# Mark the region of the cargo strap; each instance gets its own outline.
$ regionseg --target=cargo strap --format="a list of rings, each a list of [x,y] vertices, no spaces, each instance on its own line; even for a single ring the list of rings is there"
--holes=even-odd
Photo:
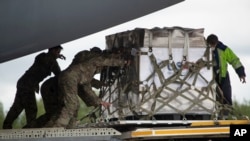
[[[145,84],[145,90],[139,92],[141,96],[140,102],[138,101],[137,105],[129,103],[121,103],[126,93],[124,93],[124,89],[126,89],[126,86],[121,86],[121,81],[118,74],[116,77],[117,82],[117,86],[114,90],[109,92],[110,98],[114,91],[118,92],[117,99],[113,99],[112,103],[118,102],[119,108],[115,111],[111,112],[113,113],[107,112],[111,115],[117,112],[119,117],[117,118],[122,119],[125,115],[122,109],[129,108],[134,115],[139,116],[141,112],[145,112],[149,118],[156,114],[159,110],[167,106],[174,110],[185,117],[185,114],[193,107],[197,105],[206,111],[212,114],[215,111],[212,111],[201,104],[200,104],[202,100],[208,99],[215,102],[216,101],[208,96],[213,92],[212,87],[214,81],[210,82],[204,78],[200,72],[201,69],[205,67],[210,68],[213,62],[209,62],[209,51],[207,47],[203,57],[196,62],[189,62],[187,59],[188,55],[189,41],[188,33],[185,33],[185,44],[183,48],[183,61],[180,68],[177,68],[173,60],[172,51],[172,32],[169,32],[169,37],[168,48],[169,58],[168,60],[164,60],[159,63],[158,64],[155,56],[154,56],[152,48],[152,35],[149,34],[149,48],[148,53],[143,53],[141,54],[148,55],[150,60],[153,67],[153,72],[140,84]],[[180,97],[180,96],[193,103],[191,106],[186,109],[181,111],[176,107],[169,104],[172,100],[176,100],[176,97]],[[208,86],[201,89],[195,88],[195,85],[197,81],[198,77],[202,79],[209,84],[206,85]],[[162,91],[167,90],[175,94],[170,97],[165,101],[159,98]],[[191,89],[200,95],[195,99],[188,98],[184,93]],[[173,71],[171,76],[165,79],[162,69],[170,66]],[[154,82],[149,86],[147,82],[155,77],[157,74],[160,82],[160,87],[157,88]],[[173,83],[175,83],[180,85],[178,89],[174,89],[167,86]],[[143,104],[148,103],[150,100],[152,104],[150,109],[143,108]],[[188,73],[184,76],[182,75],[182,71],[188,68]],[[190,77],[194,78],[192,83],[190,84],[186,82]],[[160,103],[160,106],[156,107],[156,103]],[[187,87],[182,88],[183,84]],[[155,89],[151,92],[150,88]]]
[[[202,75],[201,70],[204,68],[211,69],[213,65],[213,61],[210,61],[211,59],[210,49],[207,47],[202,57],[195,62],[190,62],[188,57],[189,43],[189,33],[185,31],[184,41],[185,43],[183,47],[183,57],[182,64],[178,68],[173,60],[172,47],[172,32],[170,30],[168,38],[168,54],[169,58],[158,63],[156,58],[154,54],[152,45],[153,37],[152,33],[148,33],[148,52],[142,52],[136,55],[148,55],[149,58],[154,69],[147,77],[143,82],[136,82],[132,81],[128,83],[124,77],[124,75],[128,75],[128,70],[126,70],[125,74],[121,74],[120,70],[116,72],[113,78],[115,85],[103,87],[101,91],[107,95],[103,100],[117,105],[116,109],[101,109],[101,107],[96,108],[94,111],[95,112],[99,111],[101,116],[106,110],[107,112],[106,117],[101,117],[99,116],[102,120],[109,119],[108,115],[112,115],[117,114],[117,119],[123,119],[128,116],[124,111],[129,109],[132,114],[137,117],[141,117],[142,112],[147,114],[142,118],[152,119],[159,111],[165,107],[169,107],[177,113],[183,116],[184,120],[186,115],[193,107],[197,106],[203,110],[214,116],[215,119],[217,119],[219,113],[225,109],[230,109],[231,107],[224,105],[220,102],[215,99],[216,94],[214,89],[215,83],[214,78],[212,81],[208,80]],[[127,89],[134,85],[139,85],[134,83],[138,83],[143,85],[145,89],[131,94],[139,95],[140,99],[135,103],[131,102],[129,98],[129,92],[127,92]],[[180,110],[179,107],[175,107],[169,103],[174,100],[177,101],[176,97],[181,97],[191,102],[189,106],[183,110]],[[216,110],[205,107],[201,102],[205,100],[209,100],[215,103]],[[162,69],[170,67],[172,71],[171,73],[172,75],[165,79]],[[197,88],[196,86],[198,79],[201,79],[208,84],[201,88]],[[153,80],[157,74],[161,86],[157,87],[154,81],[149,85],[149,81]],[[165,97],[160,94],[164,91],[169,91],[175,94],[170,96]],[[196,92],[195,98],[191,98],[186,95],[190,90]],[[113,45],[116,44],[123,46],[119,43],[117,35],[116,34],[113,41]],[[179,84],[179,87],[176,89],[171,87],[168,85],[173,84]],[[151,107],[146,109],[143,105],[151,102]],[[89,116],[94,118],[98,117],[92,112]],[[181,73],[186,69],[189,71],[184,75]],[[192,77],[191,83],[186,82]]]
[[[149,113],[149,117],[155,114],[160,108],[156,109],[155,108],[156,101],[161,102],[161,103],[164,101],[159,101],[159,99],[156,99],[165,88],[174,92],[177,91],[167,87],[167,86],[172,83],[178,83],[187,85],[190,87],[185,89],[180,91],[180,90],[176,92],[177,94],[172,97],[168,101],[163,103],[161,109],[164,106],[168,105],[167,106],[171,107],[177,111],[178,112],[179,112],[178,107],[174,107],[168,104],[171,100],[175,99],[177,96],[181,96],[189,100],[194,102],[194,105],[198,105],[207,111],[211,112],[213,112],[208,109],[199,103],[199,101],[193,101],[195,100],[189,98],[184,95],[181,94],[186,91],[191,87],[201,95],[210,100],[214,101],[214,99],[209,98],[208,94],[210,89],[213,82],[209,83],[207,87],[206,87],[201,90],[196,89],[198,88],[193,87],[196,82],[198,75],[202,76],[199,72],[201,71],[199,70],[209,64],[201,59],[195,63],[187,62],[186,61],[186,65],[191,66],[189,73],[182,79],[180,78],[183,67],[179,70],[177,72],[175,68],[175,73],[170,77],[166,79],[164,79],[164,75],[161,71],[162,68],[168,65],[169,65],[170,60],[166,60],[162,62],[157,65],[155,60],[155,56],[153,54],[149,56],[149,57],[155,69],[154,68],[155,71],[145,80],[149,80],[152,76],[153,77],[155,73],[158,74],[159,78],[160,78],[161,86],[156,90],[154,94],[150,94],[152,95],[146,99],[142,100],[142,105],[150,100],[154,100],[150,110],[150,112],[149,109],[144,109],[143,108],[144,112],[149,112]],[[192,84],[188,84],[185,80],[193,75],[197,75],[196,76]],[[181,114],[185,114],[187,110],[188,110],[192,107],[189,108]],[[146,91],[150,91],[148,85]],[[203,77],[203,78],[208,84],[208,81]],[[203,100],[205,99],[200,99]]]
[[[213,112],[202,105],[198,103],[203,100],[205,99],[198,100],[200,101],[195,101],[182,94],[182,93],[186,91],[190,88],[195,90],[196,91],[205,98],[213,101],[215,100],[211,98],[206,94],[209,94],[209,90],[213,92],[210,88],[211,88],[214,83],[214,81],[210,83],[199,73],[202,68],[207,66],[209,69],[212,64],[210,63],[212,62],[204,61],[205,60],[209,60],[209,52],[208,47],[204,53],[204,57],[200,59],[195,63],[189,62],[187,60],[188,56],[189,42],[189,36],[187,31],[185,34],[185,42],[183,50],[183,59],[182,63],[181,68],[177,69],[173,60],[172,59],[172,33],[170,30],[169,34],[168,49],[169,56],[169,60],[166,60],[159,63],[159,65],[157,64],[156,59],[153,53],[149,54],[149,57],[153,66],[154,70],[148,77],[145,81],[149,81],[156,73],[159,77],[159,78],[161,85],[155,92],[154,94],[151,94],[151,97],[147,97],[147,99],[144,98],[146,98],[145,93],[142,92],[142,101],[141,105],[148,102],[149,100],[153,100],[153,102],[150,111],[148,110],[150,109],[144,109],[142,108],[144,112],[148,112],[149,117],[150,116],[154,115],[159,109],[166,105],[178,112],[180,112],[177,108],[170,105],[167,103],[174,99],[178,96],[181,96],[190,101],[193,101],[194,105],[198,105],[210,113]],[[177,94],[171,97],[171,99],[167,102],[161,102],[162,104],[163,103],[161,107],[155,110],[156,102],[160,102],[157,98],[164,89],[167,89],[173,92],[177,91]],[[202,89],[202,91],[201,91],[194,87],[197,81],[198,77],[202,77],[201,78],[208,83],[209,83],[207,87]],[[161,69],[165,67],[166,66],[171,66],[172,69],[173,67],[174,72],[172,76],[166,79],[165,79],[164,75],[161,70]],[[176,90],[170,89],[172,88],[167,87],[167,86],[172,83],[179,83],[180,87]],[[189,71],[184,78],[181,78],[181,72],[188,67]],[[186,82],[188,78],[192,77],[193,76],[194,76],[194,80],[192,84],[189,84]],[[184,84],[188,86],[189,87],[181,91],[181,88]],[[146,89],[145,91],[149,92],[150,90],[150,86],[146,86],[145,85]],[[188,110],[192,108],[191,106],[190,108],[185,110],[182,114],[185,114]],[[154,83],[153,84],[153,88],[156,89],[155,86],[156,87]],[[203,58],[206,57],[206,59]]]
[[[134,116],[139,117],[141,112],[148,113],[142,118],[147,119],[152,119],[152,117],[158,113],[161,109],[165,107],[169,107],[184,117],[182,118],[185,119],[187,112],[195,106],[198,106],[209,113],[213,115],[215,113],[200,103],[204,100],[210,100],[216,103],[216,100],[210,97],[209,95],[214,95],[212,88],[214,81],[210,82],[200,74],[200,70],[205,67],[209,67],[212,65],[210,62],[206,61],[201,58],[196,62],[190,62],[186,61],[181,68],[177,69],[173,60],[164,60],[157,64],[156,58],[152,52],[149,56],[151,63],[155,70],[146,78],[145,82],[145,90],[140,92],[141,98],[136,105],[129,102],[123,103],[128,96],[127,92],[125,92],[129,84],[122,86],[122,82],[120,77],[118,74],[115,76],[117,81],[117,87],[111,91],[110,87],[107,87],[109,95],[107,100],[110,100],[112,96],[116,92],[117,98],[107,102],[113,103],[117,103],[117,109],[112,111],[109,109],[104,109],[108,111],[108,115],[113,115],[114,113],[118,113],[118,119],[121,120],[128,116],[124,113],[123,109],[130,109]],[[171,101],[176,100],[177,97],[182,97],[192,103],[190,106],[183,110],[181,110],[177,107],[170,105]],[[173,70],[173,75],[165,79],[162,69],[169,66],[171,66]],[[154,82],[149,87],[146,82],[153,78],[157,73],[160,83],[160,87],[157,88]],[[198,77],[202,78],[202,79],[208,83],[206,87],[199,89],[195,87]],[[183,94],[191,89],[200,95],[193,99]],[[169,91],[174,94],[167,98],[167,100],[163,100],[161,94],[165,90]],[[180,86],[178,89],[174,89],[168,86],[173,83],[180,84]],[[188,66],[189,70],[185,76],[182,76],[182,72],[185,66]],[[147,109],[142,106],[148,102],[151,101],[151,108]],[[193,82],[190,84],[186,82],[189,78],[194,76]],[[89,116],[95,117],[93,113]],[[183,84],[187,87],[182,88]],[[155,89],[151,92],[150,88]],[[101,117],[104,119],[109,117]],[[102,114],[105,111],[101,110]],[[143,81],[139,83],[144,83]]]

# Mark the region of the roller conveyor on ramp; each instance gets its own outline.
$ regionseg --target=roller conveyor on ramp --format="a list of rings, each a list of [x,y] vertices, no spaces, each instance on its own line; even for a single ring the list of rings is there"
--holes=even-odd
[[[78,141],[126,141],[149,140],[171,139],[178,140],[182,140],[197,139],[197,141],[201,139],[213,139],[215,140],[220,139],[229,138],[230,132],[230,125],[234,124],[237,125],[250,124],[250,120],[173,120],[138,120],[124,121],[116,121],[100,123],[96,123],[80,125],[77,129],[51,128],[29,129],[18,129],[0,130],[0,140],[13,141]]]
[[[42,128],[38,129],[16,129],[0,130],[0,140],[13,141],[72,141],[70,140],[79,141],[107,141],[112,140],[113,137],[121,135],[122,134],[118,131],[112,128],[84,128],[74,129],[54,128]]]

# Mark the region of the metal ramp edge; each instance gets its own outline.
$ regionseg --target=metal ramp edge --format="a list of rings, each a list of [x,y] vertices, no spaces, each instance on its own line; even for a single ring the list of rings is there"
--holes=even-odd
[[[10,129],[0,130],[0,140],[4,140],[8,141],[13,140],[34,140],[38,141],[43,140],[49,141],[50,140],[61,140],[59,141],[66,140],[86,140],[90,141],[91,140],[109,140],[114,136],[118,136],[122,134],[118,131],[112,128],[80,128],[74,129],[54,128],[41,128],[33,129],[35,128],[31,129]]]

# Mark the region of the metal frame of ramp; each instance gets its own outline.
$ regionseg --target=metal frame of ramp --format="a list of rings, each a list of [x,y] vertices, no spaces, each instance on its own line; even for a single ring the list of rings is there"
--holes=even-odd
[[[87,141],[94,140],[96,141],[101,140],[103,141],[108,140],[106,141],[111,140],[114,136],[118,136],[122,134],[118,131],[112,128],[86,128],[74,129],[54,128],[43,128],[39,129],[10,129],[0,130],[0,140],[14,141],[19,140],[27,140],[38,141],[42,140],[51,141],[67,141],[71,140],[78,141],[76,140]]]

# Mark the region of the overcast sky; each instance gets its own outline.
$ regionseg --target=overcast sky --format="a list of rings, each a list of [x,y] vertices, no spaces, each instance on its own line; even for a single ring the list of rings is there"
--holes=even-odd
[[[217,34],[220,40],[227,45],[238,55],[245,67],[247,76],[247,84],[241,84],[237,75],[230,65],[229,69],[232,83],[233,99],[241,102],[245,99],[250,101],[250,96],[249,92],[250,88],[250,79],[248,73],[250,69],[250,16],[250,0],[186,0],[186,1],[162,10],[129,22],[117,26],[80,39],[79,39],[63,44],[64,50],[61,52],[67,57],[67,61],[59,60],[59,63],[62,69],[65,69],[71,62],[74,55],[81,50],[88,49],[94,46],[98,46],[104,49],[105,47],[105,36],[119,32],[130,30],[132,30],[138,27],[143,28],[148,28],[161,27],[159,28],[177,26],[192,28],[204,28],[205,30],[204,36],[206,37],[211,33]],[[16,83],[20,76],[30,67],[34,60],[34,57],[41,52],[36,53],[0,64],[0,72],[1,76],[0,83],[0,100],[4,106],[5,112],[7,112],[14,100],[16,89]],[[37,98],[40,98],[40,95],[36,94]],[[47,53],[47,50],[43,51]]]

